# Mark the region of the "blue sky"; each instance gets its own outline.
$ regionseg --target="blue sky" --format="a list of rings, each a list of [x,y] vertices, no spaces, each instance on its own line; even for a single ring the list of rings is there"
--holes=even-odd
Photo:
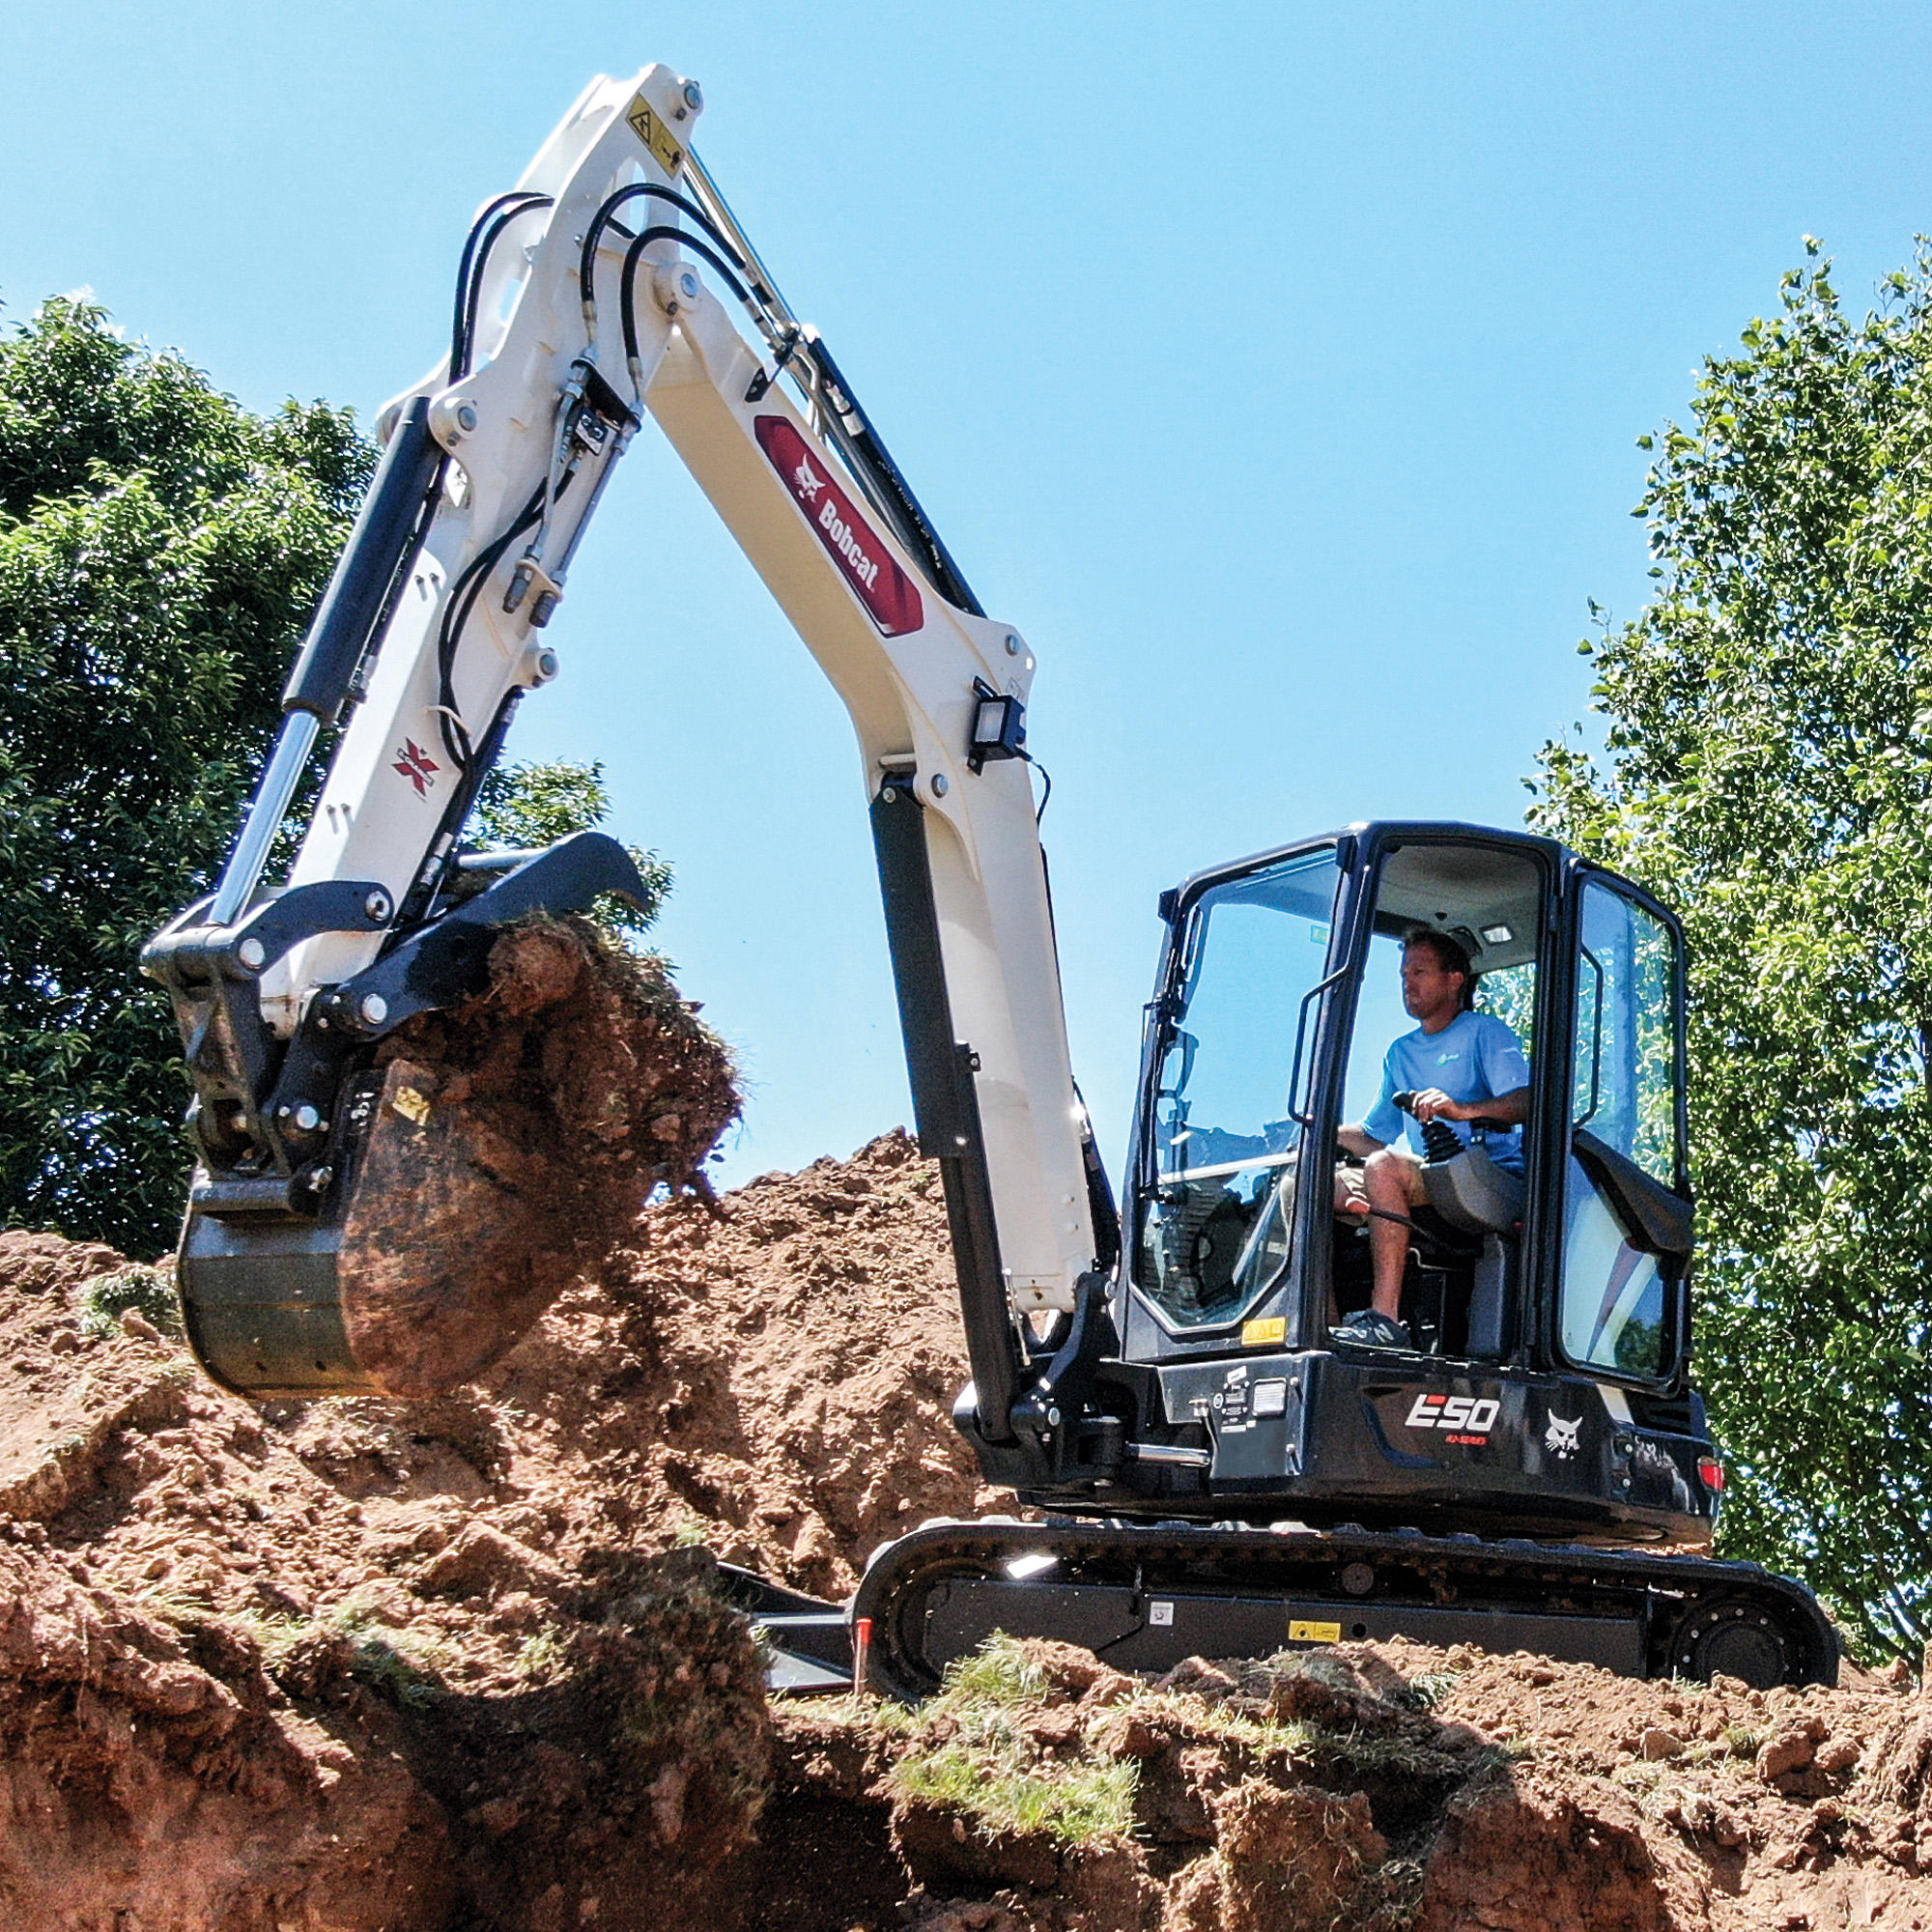
[[[702,80],[708,103],[696,143],[798,312],[820,326],[991,614],[1021,627],[1040,659],[1030,739],[1056,782],[1047,822],[1075,1064],[1118,1167],[1164,885],[1204,865],[1358,816],[1412,814],[1517,823],[1538,745],[1584,716],[1589,599],[1633,615],[1646,593],[1637,436],[1688,408],[1700,356],[1730,345],[1816,233],[1860,303],[1932,224],[1932,14],[1920,6],[1007,6],[338,4],[328,10],[16,0],[0,11],[0,298],[16,319],[46,293],[88,287],[132,333],[177,349],[251,407],[318,395],[369,412],[436,359],[457,253],[475,204],[511,182],[588,77],[664,61]],[[859,771],[842,710],[672,458],[641,438],[598,517],[555,627],[565,676],[523,710],[515,754],[603,758],[624,836],[666,852],[679,875],[660,938],[744,1059],[752,1098],[725,1178],[843,1151],[908,1114]]]

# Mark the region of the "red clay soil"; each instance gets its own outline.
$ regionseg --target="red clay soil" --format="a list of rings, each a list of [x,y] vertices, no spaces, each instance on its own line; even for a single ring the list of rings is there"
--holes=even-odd
[[[421,1015],[382,1045],[383,1084],[361,1142],[343,1227],[336,1275],[351,1351],[369,1387],[393,1395],[431,1396],[470,1380],[501,1357],[564,1288],[623,1241],[654,1187],[703,1189],[699,1165],[738,1111],[730,1056],[655,962],[611,942],[588,920],[534,917],[493,941],[486,990],[458,1009]]]
[[[1806,1694],[1628,1683],[1587,1667],[1382,1644],[1266,1672],[1184,1667],[1164,1689],[1131,1683],[1080,1653],[1043,1652],[1037,1694],[1003,1719],[1007,1772],[1051,1782],[1127,1766],[1131,1816],[1076,1841],[998,1823],[978,1797],[915,1776],[979,1719],[882,1720],[869,1706],[766,1706],[753,1644],[707,1586],[706,1544],[788,1581],[838,1594],[875,1544],[927,1517],[1011,1504],[980,1487],[947,1414],[965,1371],[934,1170],[900,1136],[726,1196],[722,1221],[695,1201],[652,1210],[481,1379],[438,1399],[252,1404],[214,1390],[156,1323],[155,1279],[103,1249],[0,1234],[0,1924],[29,1932],[466,1932],[727,1928],[1201,1932],[1341,1924],[1417,1929],[1932,1927],[1932,1710],[1906,1674]]]

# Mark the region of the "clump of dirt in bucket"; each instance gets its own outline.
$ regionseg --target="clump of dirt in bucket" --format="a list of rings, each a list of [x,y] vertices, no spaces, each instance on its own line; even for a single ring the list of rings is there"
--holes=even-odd
[[[708,1194],[699,1166],[739,1108],[729,1050],[679,995],[661,963],[614,944],[587,920],[535,917],[500,934],[492,946],[486,990],[457,1009],[423,1015],[384,1043],[377,1060],[383,1077],[347,1202],[336,1277],[352,1354],[376,1390],[406,1397],[436,1394],[471,1379],[507,1351],[574,1278],[631,1238],[644,1202],[657,1188]]]

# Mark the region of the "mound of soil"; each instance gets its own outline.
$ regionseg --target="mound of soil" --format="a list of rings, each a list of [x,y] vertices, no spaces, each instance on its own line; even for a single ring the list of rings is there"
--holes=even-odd
[[[925,1932],[1771,1932],[1775,1929],[1932,1926],[1932,1839],[1920,1855],[1932,1707],[1905,1670],[1837,1690],[1754,1692],[1732,1681],[1709,1688],[1634,1683],[1592,1667],[1394,1643],[1337,1646],[1258,1664],[1187,1662],[1155,1685],[1131,1680],[1070,1646],[996,1641],[997,1652],[913,1719],[849,1702],[794,1708],[779,1720],[778,1789],[870,1815],[919,1887],[901,1913]],[[895,1920],[877,1908],[852,1922],[882,1928]]]
[[[753,1183],[716,1214],[693,1198],[653,1209],[481,1381],[433,1400],[251,1403],[210,1386],[173,1338],[125,1302],[158,1311],[153,1277],[107,1249],[13,1232],[0,1240],[0,1919],[24,1928],[497,1928],[759,1925],[766,1872],[791,1867],[797,1809],[752,1836],[771,1791],[761,1666],[744,1626],[704,1584],[713,1560],[696,1539],[808,1586],[846,1587],[873,1543],[923,1516],[973,1508],[976,1471],[945,1418],[964,1372],[935,1172],[895,1133],[852,1159]]]
[[[1635,1928],[1932,1927],[1932,1710],[1904,1669],[1805,1693],[1633,1683],[1583,1666],[1389,1644],[1346,1646],[1264,1667],[1192,1663],[1149,1686],[1059,1646],[1013,1646],[918,1716],[855,1702],[766,1706],[754,1647],[708,1584],[714,1549],[807,1588],[842,1592],[874,1544],[931,1516],[1011,1506],[980,1487],[947,1415],[965,1370],[936,1173],[898,1133],[839,1161],[757,1180],[711,1209],[689,1198],[651,1210],[480,1379],[434,1399],[252,1404],[211,1387],[157,1322],[156,1281],[105,1249],[0,1234],[0,1918],[28,1932],[615,1932],[781,1926],[788,1932],[1206,1932],[1208,1927]]]
[[[459,1009],[421,1015],[384,1043],[377,1058],[383,1074],[347,1203],[336,1274],[351,1352],[371,1387],[395,1395],[431,1396],[470,1380],[512,1347],[568,1282],[624,1239],[654,1187],[705,1190],[698,1166],[739,1110],[729,1054],[655,963],[609,941],[589,920],[535,917],[499,934],[490,950],[487,989]]]

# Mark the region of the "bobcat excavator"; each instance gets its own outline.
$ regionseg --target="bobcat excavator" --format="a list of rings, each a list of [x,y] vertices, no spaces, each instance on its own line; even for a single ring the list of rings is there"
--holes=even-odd
[[[552,625],[591,511],[645,416],[670,440],[849,708],[869,809],[920,1144],[942,1172],[972,1375],[953,1414],[989,1481],[1011,1488],[1041,1519],[930,1522],[878,1551],[849,1605],[824,1605],[745,1579],[746,1600],[804,1674],[918,1696],[993,1630],[1071,1639],[1127,1669],[1390,1634],[1764,1686],[1834,1681],[1834,1633],[1800,1585],[1707,1553],[1724,1475],[1690,1380],[1692,1219],[1687,1169],[1682,935],[1642,890],[1544,838],[1450,823],[1360,823],[1203,870],[1160,897],[1166,936],[1146,1025],[1139,1098],[1118,1212],[1069,1067],[1056,946],[1025,740],[1035,652],[1017,628],[986,616],[824,344],[796,319],[692,148],[699,87],[662,66],[588,87],[515,188],[483,208],[461,258],[448,357],[383,413],[380,468],[284,693],[284,724],[217,890],[150,943],[145,964],[170,989],[188,1052],[198,1159],[179,1260],[187,1334],[215,1379],[256,1396],[354,1390],[335,1267],[370,1112],[356,1078],[404,1021],[467,997],[494,928],[639,886],[620,846],[586,833],[534,856],[469,853],[462,834],[521,697],[557,674]],[[1426,1207],[1408,1217],[1401,1348],[1332,1332],[1370,1297],[1368,1224],[1335,1214],[1336,1132],[1377,1099],[1402,942],[1422,930],[1453,936],[1531,1058],[1520,1162],[1496,1159],[1480,1126],[1429,1130]],[[340,727],[310,822],[284,884],[264,886],[269,853],[322,729]]]

